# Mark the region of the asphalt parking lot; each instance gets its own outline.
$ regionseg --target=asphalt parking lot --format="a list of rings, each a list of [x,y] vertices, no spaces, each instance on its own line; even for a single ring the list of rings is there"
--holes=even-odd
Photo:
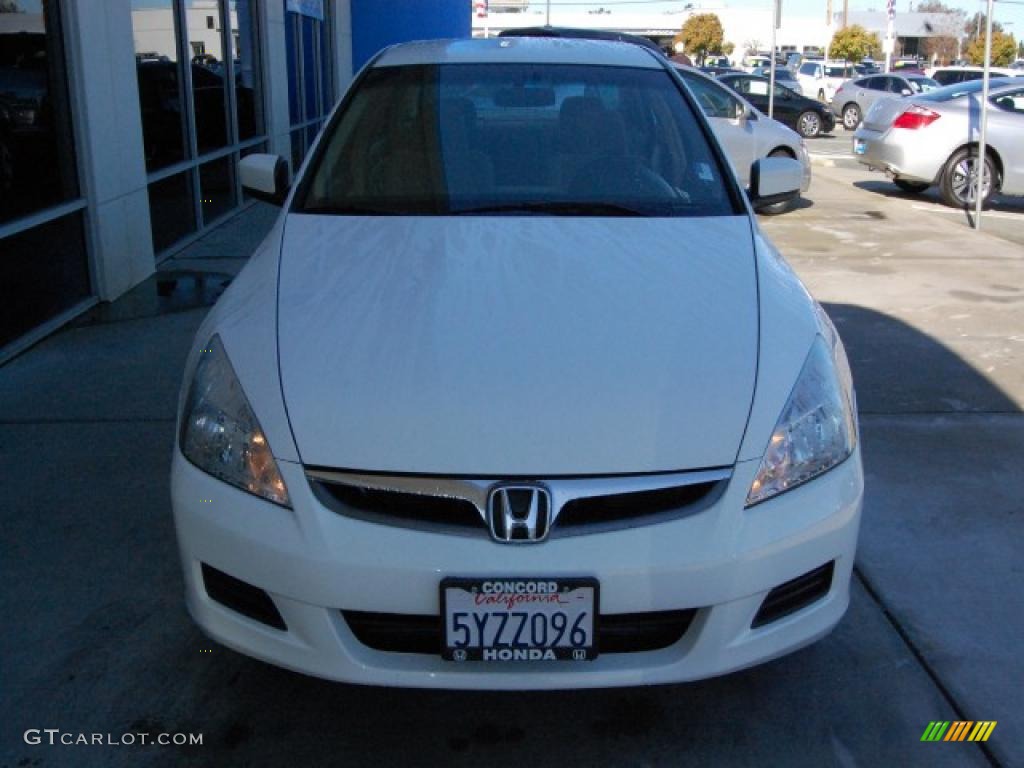
[[[155,300],[156,278],[119,303],[56,335],[0,369],[0,489],[6,525],[0,569],[4,584],[0,766],[272,765],[481,766],[1010,766],[1024,764],[1024,717],[1021,713],[1024,571],[1020,557],[1024,502],[1024,206],[1007,202],[1011,239],[994,226],[980,233],[921,198],[896,196],[878,188],[883,179],[835,158],[816,159],[814,183],[800,210],[761,220],[766,230],[834,319],[847,345],[858,390],[866,479],[865,509],[851,608],[833,635],[799,653],[726,677],[685,685],[587,692],[477,693],[369,689],[323,682],[271,667],[210,644],[185,615],[167,488],[176,393],[187,348],[222,275],[233,272],[270,215],[263,207],[250,210],[163,268],[195,289],[191,298]],[[74,734],[202,733],[202,746],[26,745],[25,730],[50,728]],[[932,720],[999,721],[988,743],[921,743],[923,731]]]

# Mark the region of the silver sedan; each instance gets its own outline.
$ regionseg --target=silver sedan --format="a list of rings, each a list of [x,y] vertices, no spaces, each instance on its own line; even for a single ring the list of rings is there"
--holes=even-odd
[[[939,83],[922,75],[876,74],[843,83],[837,90],[831,104],[831,111],[847,130],[854,130],[876,102],[883,99],[914,95],[929,92],[940,87]]]
[[[860,163],[885,172],[903,191],[920,192],[937,184],[942,198],[948,205],[959,207],[974,206],[978,161],[982,81],[971,81],[904,98],[879,101],[866,115],[864,122],[854,135],[853,152]],[[987,143],[981,192],[983,204],[997,191],[1009,195],[1024,195],[1024,143],[1020,138],[1024,128],[1024,82],[1015,78],[995,78],[990,81]]]

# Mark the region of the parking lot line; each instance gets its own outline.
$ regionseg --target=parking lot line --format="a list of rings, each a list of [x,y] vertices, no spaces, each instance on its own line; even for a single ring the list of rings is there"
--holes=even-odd
[[[911,208],[917,210],[944,213],[956,215],[963,215],[963,211],[957,208],[952,208],[935,205],[924,205],[914,203]],[[1022,218],[1020,214],[1000,212],[998,211],[985,211],[982,215],[986,218],[995,218],[1011,220],[1019,220]]]

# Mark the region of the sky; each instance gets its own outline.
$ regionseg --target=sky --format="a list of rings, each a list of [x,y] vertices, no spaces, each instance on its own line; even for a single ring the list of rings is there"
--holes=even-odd
[[[756,7],[772,7],[772,0],[606,0],[595,2],[583,0],[551,0],[552,23],[557,23],[557,11],[563,9],[577,12],[602,8],[614,11],[618,8],[624,11],[638,12],[643,11],[657,12],[662,10],[679,9],[691,1],[696,9],[705,6],[710,10],[724,5],[733,8]],[[999,22],[1019,41],[1024,34],[1024,0],[1019,0],[1020,4],[1013,4],[1007,0],[995,1],[993,19]],[[826,15],[826,0],[783,0],[783,18],[790,15],[801,16]],[[986,12],[986,3],[979,0],[944,0],[948,6],[963,9],[968,18],[979,11]],[[849,11],[864,11],[869,10],[886,11],[886,0],[849,0]],[[911,0],[895,0],[897,13],[910,11]],[[545,6],[544,0],[530,0],[531,11]],[[833,0],[833,12],[842,11],[842,0]]]
[[[625,11],[656,11],[680,8],[692,0],[603,0],[599,2],[588,2],[584,0],[551,0],[552,14],[557,22],[557,10],[562,9],[575,11],[594,10],[601,7],[614,11],[617,7]],[[1024,35],[1024,0],[1014,0],[1020,5],[1005,0],[1000,0],[995,3],[994,19],[1006,25],[1006,29],[1019,41]],[[806,16],[825,13],[826,0],[782,0],[784,17],[788,15]],[[770,7],[772,0],[693,0],[694,7],[724,5],[731,7]],[[949,6],[962,8],[968,17],[985,10],[986,4],[977,0],[944,0]],[[849,10],[872,10],[885,11],[886,0],[849,0]],[[26,12],[39,13],[41,0],[18,0]],[[908,12],[911,0],[896,0],[896,12]],[[531,0],[532,10],[544,7],[544,0]],[[833,0],[833,11],[842,11],[842,0]],[[470,0],[465,0],[467,11],[471,8]]]

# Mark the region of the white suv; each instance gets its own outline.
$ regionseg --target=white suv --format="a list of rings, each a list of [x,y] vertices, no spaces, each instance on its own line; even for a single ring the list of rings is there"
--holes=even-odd
[[[830,102],[839,86],[846,80],[857,76],[854,66],[843,61],[822,61],[806,61],[800,65],[796,75],[797,79],[801,86],[803,93],[809,97],[814,97],[823,102]]]

